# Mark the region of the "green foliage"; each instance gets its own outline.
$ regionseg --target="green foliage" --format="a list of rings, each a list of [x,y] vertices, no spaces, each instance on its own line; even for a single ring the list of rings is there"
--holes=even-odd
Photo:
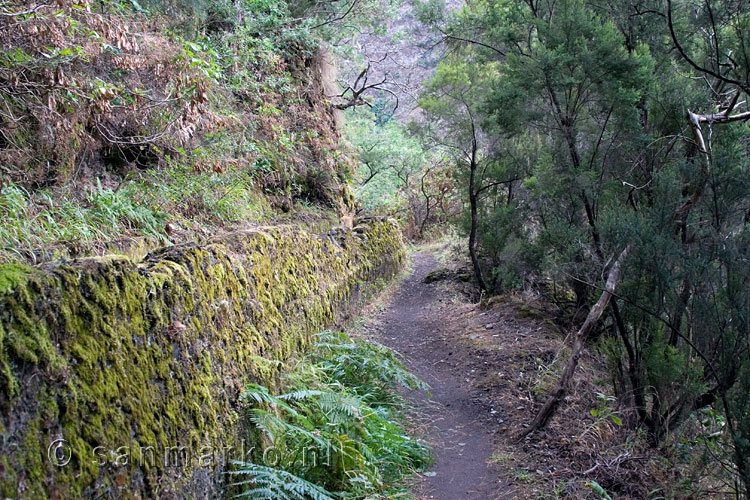
[[[651,327],[654,338],[644,351],[645,380],[656,388],[657,392],[665,397],[675,397],[669,393],[679,391],[679,397],[694,398],[707,389],[700,382],[702,373],[691,372],[699,369],[699,365],[692,365],[686,362],[687,354],[670,345],[664,338],[665,332],[662,324],[656,324]]]
[[[634,419],[656,445],[686,422],[697,408],[714,407],[727,419],[725,442],[731,444],[731,459],[750,496],[750,392],[747,388],[750,273],[748,269],[748,129],[743,101],[748,100],[748,45],[740,42],[750,16],[746,5],[732,0],[669,1],[678,48],[665,21],[665,3],[648,0],[635,6],[624,2],[479,0],[451,13],[434,0],[422,3],[420,15],[449,37],[451,48],[420,100],[424,109],[443,129],[439,139],[467,156],[473,134],[477,144],[479,185],[516,178],[479,193],[477,204],[479,260],[495,291],[535,285],[546,294],[548,282],[563,283],[568,292],[554,298],[575,329],[598,296],[611,263],[627,244],[634,248],[624,265],[610,317],[599,332],[605,342],[617,387],[633,402]],[[700,151],[698,130],[685,118],[687,110],[705,115],[702,133],[707,149]],[[455,176],[464,187],[471,184],[467,174]],[[735,120],[722,123],[721,114],[735,114]],[[610,414],[606,409],[597,408],[595,418]],[[461,220],[470,229],[468,209]]]
[[[404,224],[407,236],[419,238],[424,237],[427,227],[448,220],[455,196],[450,178],[451,166],[446,160],[446,152],[440,148],[429,148],[425,146],[426,138],[389,117],[382,109],[376,107],[373,112],[361,108],[349,111],[344,132],[349,146],[357,154],[358,166],[354,179],[356,185],[355,196],[362,209],[368,213],[384,213],[397,218]]]
[[[222,77],[221,70],[216,61],[218,57],[217,53],[213,48],[191,41],[184,40],[183,42],[182,53],[176,58],[179,60],[185,60],[191,68],[196,68],[200,71],[207,77],[217,82]]]
[[[254,463],[239,464],[239,470],[234,473],[248,477],[245,481],[234,483],[236,487],[253,486],[239,494],[253,498],[265,491],[286,488],[291,484],[297,495],[309,490],[313,494],[360,497],[375,494],[396,493],[402,478],[429,463],[427,448],[414,438],[407,435],[399,421],[405,403],[395,388],[399,385],[411,389],[427,389],[426,385],[408,372],[391,351],[381,346],[350,338],[342,333],[325,332],[320,334],[313,352],[285,377],[284,385],[286,392],[273,396],[267,387],[250,385],[242,398],[251,406],[247,413],[255,427],[269,443],[261,453],[267,462],[273,450],[274,463],[261,465]]]
[[[586,483],[596,495],[600,498],[607,500],[612,500],[612,498],[607,492],[600,484],[595,481],[590,481]]]
[[[614,397],[605,395],[601,393],[597,393],[597,408],[589,410],[591,415],[596,421],[610,421],[619,427],[623,425],[622,419],[613,410],[613,406],[616,401]]]
[[[309,32],[315,16],[292,17],[289,3],[283,0],[201,0],[185,2],[155,0],[146,2],[106,1],[86,10],[74,2],[64,2],[60,9],[44,4],[32,15],[3,15],[0,29],[9,34],[0,45],[0,80],[5,81],[0,102],[14,120],[0,123],[0,169],[8,184],[23,191],[17,196],[8,193],[3,205],[16,204],[16,212],[0,234],[2,259],[23,259],[43,251],[46,256],[85,255],[102,251],[109,241],[145,235],[149,246],[189,239],[230,225],[260,219],[269,204],[289,212],[298,200],[326,207],[331,214],[351,211],[351,194],[344,186],[348,162],[335,150],[337,140],[313,59],[321,40]],[[25,10],[13,1],[2,8],[5,13]],[[50,244],[67,247],[70,252],[42,248]],[[104,186],[97,192],[97,179]]]
[[[333,500],[329,493],[317,486],[295,475],[280,469],[251,463],[234,461],[238,469],[228,474],[238,476],[246,476],[250,479],[233,483],[237,487],[248,485],[253,486],[235,497],[262,500],[274,499],[283,500]]]
[[[103,244],[110,240],[133,236],[142,236],[154,243],[169,244],[170,240],[165,228],[167,221],[192,231],[199,229],[197,224],[216,225],[252,220],[260,220],[267,209],[247,173],[234,168],[222,173],[200,173],[181,165],[163,171],[146,173],[141,179],[125,181],[114,189],[98,186],[83,193],[83,199],[78,199],[72,194],[62,201],[45,191],[30,192],[13,183],[0,189],[0,213],[6,221],[0,229],[0,258],[7,260],[22,260],[51,244],[69,246],[72,250]]]
[[[404,209],[406,202],[403,191],[407,185],[405,179],[409,176],[417,176],[430,161],[418,141],[407,134],[400,123],[389,121],[377,125],[376,118],[368,111],[361,108],[348,112],[345,131],[347,141],[357,154],[359,164],[355,176],[355,181],[358,186],[355,192],[357,199],[368,212],[397,212]]]
[[[368,404],[387,404],[402,405],[402,398],[393,390],[394,384],[411,390],[429,390],[429,386],[408,371],[401,361],[396,358],[394,352],[383,346],[373,342],[360,339],[351,339],[342,333],[327,332],[320,335],[312,357],[319,368],[324,371],[330,380],[335,380],[348,387]]]
[[[100,186],[85,193],[83,204],[71,199],[59,202],[43,191],[32,194],[19,186],[11,184],[0,189],[0,214],[5,221],[0,230],[0,253],[5,259],[14,260],[23,252],[33,252],[50,243],[88,244],[129,234],[137,234],[163,242],[168,242],[164,229],[165,214],[161,211],[139,203],[131,189],[111,190]]]
[[[297,0],[289,3],[293,17],[305,19],[307,25],[314,29],[315,34],[328,42],[333,47],[340,46],[342,52],[347,51],[346,41],[350,42],[365,30],[377,34],[383,34],[388,28],[388,21],[394,17],[402,3],[395,0],[361,0],[355,3],[349,2],[306,0]]]
[[[193,168],[178,164],[164,171],[148,173],[141,179],[133,181],[126,186],[126,192],[141,203],[172,215],[177,223],[213,223],[217,225],[246,220],[259,220],[265,212],[264,203],[254,185],[254,180],[250,173],[241,169],[229,167],[224,172],[196,172]]]

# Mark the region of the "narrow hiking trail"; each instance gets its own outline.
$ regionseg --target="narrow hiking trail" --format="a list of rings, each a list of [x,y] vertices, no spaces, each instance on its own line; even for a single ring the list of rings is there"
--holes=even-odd
[[[435,285],[424,283],[425,277],[438,266],[436,259],[431,253],[421,252],[413,255],[413,273],[403,281],[380,318],[376,331],[377,340],[402,355],[409,368],[431,386],[430,396],[423,394],[413,396],[419,412],[426,420],[428,438],[433,449],[434,464],[416,487],[415,495],[420,499],[453,500],[464,499],[489,500],[499,498],[513,498],[494,466],[490,464],[498,425],[502,421],[475,398],[475,369],[468,368],[472,363],[465,363],[466,354],[456,343],[456,328],[452,326],[457,317],[451,309],[448,294]]]
[[[537,500],[541,498],[571,498],[585,500],[602,498],[590,485],[592,480],[624,499],[646,498],[638,493],[631,496],[630,485],[637,484],[644,472],[639,464],[643,457],[630,449],[618,435],[623,429],[590,413],[600,403],[597,394],[607,382],[597,357],[585,352],[571,390],[553,422],[546,429],[518,441],[511,434],[529,424],[546,395],[556,383],[565,347],[564,336],[552,320],[544,304],[531,295],[508,295],[491,298],[483,309],[472,298],[475,288],[461,279],[467,272],[460,258],[445,257],[451,263],[439,262],[435,255],[452,255],[440,248],[412,254],[412,273],[400,283],[379,313],[369,315],[364,326],[367,337],[391,348],[402,357],[408,368],[431,386],[430,395],[420,392],[406,394],[416,407],[408,422],[427,438],[433,451],[434,465],[416,478],[413,493],[418,500]],[[425,283],[426,276],[438,269],[431,283]]]

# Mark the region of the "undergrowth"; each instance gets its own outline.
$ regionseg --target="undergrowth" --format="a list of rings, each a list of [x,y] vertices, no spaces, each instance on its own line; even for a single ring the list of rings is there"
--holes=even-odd
[[[223,230],[227,224],[255,222],[294,213],[301,202],[338,216],[354,209],[346,185],[349,174],[349,160],[338,151],[338,137],[318,66],[323,63],[318,40],[308,29],[314,18],[301,22],[285,0],[172,2],[157,0],[141,2],[66,0],[29,9],[26,2],[10,1],[0,5],[0,213],[5,223],[0,230],[0,261],[32,261],[96,254],[119,240],[139,236],[158,244],[180,243]]]
[[[157,244],[170,244],[176,231],[184,231],[193,237],[202,233],[210,234],[210,229],[234,223],[261,221],[268,209],[265,200],[254,186],[254,179],[246,172],[234,169],[219,173],[210,172],[200,173],[181,165],[160,171],[146,172],[118,185],[105,187],[100,183],[80,191],[68,190],[65,195],[47,190],[31,191],[17,184],[10,184],[0,188],[0,214],[4,222],[0,229],[0,261],[27,260],[34,257],[34,252],[49,245],[58,245],[73,253],[79,248],[87,248],[113,240],[134,237],[143,237]]]
[[[419,440],[407,434],[402,422],[405,402],[396,388],[428,390],[426,384],[408,372],[402,363],[385,347],[349,337],[341,333],[324,332],[320,334],[314,351],[282,379],[283,393],[274,394],[265,386],[250,385],[244,395],[249,418],[264,445],[252,462],[235,462],[236,470],[230,472],[238,498],[269,499],[390,498],[407,494],[402,481],[413,472],[430,464],[429,450]]]

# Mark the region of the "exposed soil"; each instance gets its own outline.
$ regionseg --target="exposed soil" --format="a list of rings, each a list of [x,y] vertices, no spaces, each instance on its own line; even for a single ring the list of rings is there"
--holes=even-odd
[[[467,383],[455,369],[461,362],[460,354],[450,345],[449,338],[441,323],[443,319],[441,306],[445,299],[437,288],[422,282],[427,274],[435,268],[437,262],[431,254],[421,253],[414,256],[414,272],[404,281],[383,317],[380,330],[381,342],[405,357],[411,370],[431,386],[429,398],[425,395],[418,401],[421,410],[427,417],[431,428],[430,436],[435,463],[418,488],[419,498],[451,499],[479,499],[502,498],[499,494],[506,489],[489,463],[493,450],[493,434],[488,415],[484,408],[473,401]],[[467,380],[473,375],[466,374]]]
[[[501,479],[495,467],[490,463],[497,424],[481,402],[474,399],[472,387],[476,382],[475,370],[464,370],[466,353],[452,342],[454,332],[445,322],[447,314],[461,314],[448,308],[448,293],[433,284],[425,284],[424,279],[437,265],[435,257],[428,253],[414,254],[414,271],[401,285],[381,318],[377,329],[379,341],[403,356],[412,371],[430,385],[431,393],[413,396],[428,428],[428,437],[433,449],[434,464],[416,487],[417,498],[446,500],[511,498],[508,487]]]
[[[607,382],[597,378],[603,371],[594,357],[585,354],[570,395],[549,428],[518,443],[511,434],[530,422],[549,389],[556,381],[558,369],[565,355],[564,338],[532,300],[510,297],[494,300],[483,311],[470,294],[471,286],[458,280],[442,280],[425,284],[425,277],[439,266],[437,260],[429,251],[413,254],[413,272],[400,285],[385,308],[365,325],[368,335],[401,355],[409,368],[431,386],[430,394],[409,394],[417,409],[412,425],[422,428],[433,449],[434,466],[419,476],[413,492],[419,500],[577,498],[602,498],[589,487],[593,480],[621,499],[647,497],[641,486],[648,480],[642,462],[647,459],[637,447],[624,448],[620,428],[609,418],[594,418],[589,410],[598,407],[596,395]]]

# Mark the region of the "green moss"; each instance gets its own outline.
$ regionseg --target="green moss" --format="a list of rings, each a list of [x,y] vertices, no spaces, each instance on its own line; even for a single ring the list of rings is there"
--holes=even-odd
[[[23,492],[26,497],[30,498],[37,497],[44,494],[43,480],[46,474],[45,460],[46,448],[40,441],[41,434],[40,429],[40,419],[35,419],[28,423],[25,427],[23,436],[19,450],[19,461],[24,470],[25,479],[24,484],[26,491]]]
[[[0,493],[5,498],[11,498],[17,495],[17,477],[13,469],[10,464],[7,456],[0,456]]]
[[[28,276],[32,270],[27,266],[16,264],[4,264],[0,266],[0,294],[5,294],[13,291],[18,286],[23,286],[26,282]]]
[[[389,222],[371,221],[353,233],[343,231],[323,238],[284,226],[232,233],[201,247],[186,245],[158,251],[140,264],[121,258],[95,259],[8,274],[16,277],[0,294],[0,364],[3,387],[0,404],[4,409],[0,455],[7,458],[0,480],[0,490],[6,493],[24,483],[24,498],[74,498],[94,496],[96,491],[119,491],[122,497],[150,497],[180,491],[190,496],[190,479],[199,464],[166,467],[162,460],[120,469],[109,461],[100,467],[94,448],[153,447],[158,458],[170,447],[222,449],[237,442],[237,396],[250,379],[272,386],[287,359],[311,344],[313,335],[359,302],[362,285],[395,274],[403,264],[404,248],[397,227]],[[71,464],[59,469],[45,462],[47,444],[62,434],[72,448]]]

